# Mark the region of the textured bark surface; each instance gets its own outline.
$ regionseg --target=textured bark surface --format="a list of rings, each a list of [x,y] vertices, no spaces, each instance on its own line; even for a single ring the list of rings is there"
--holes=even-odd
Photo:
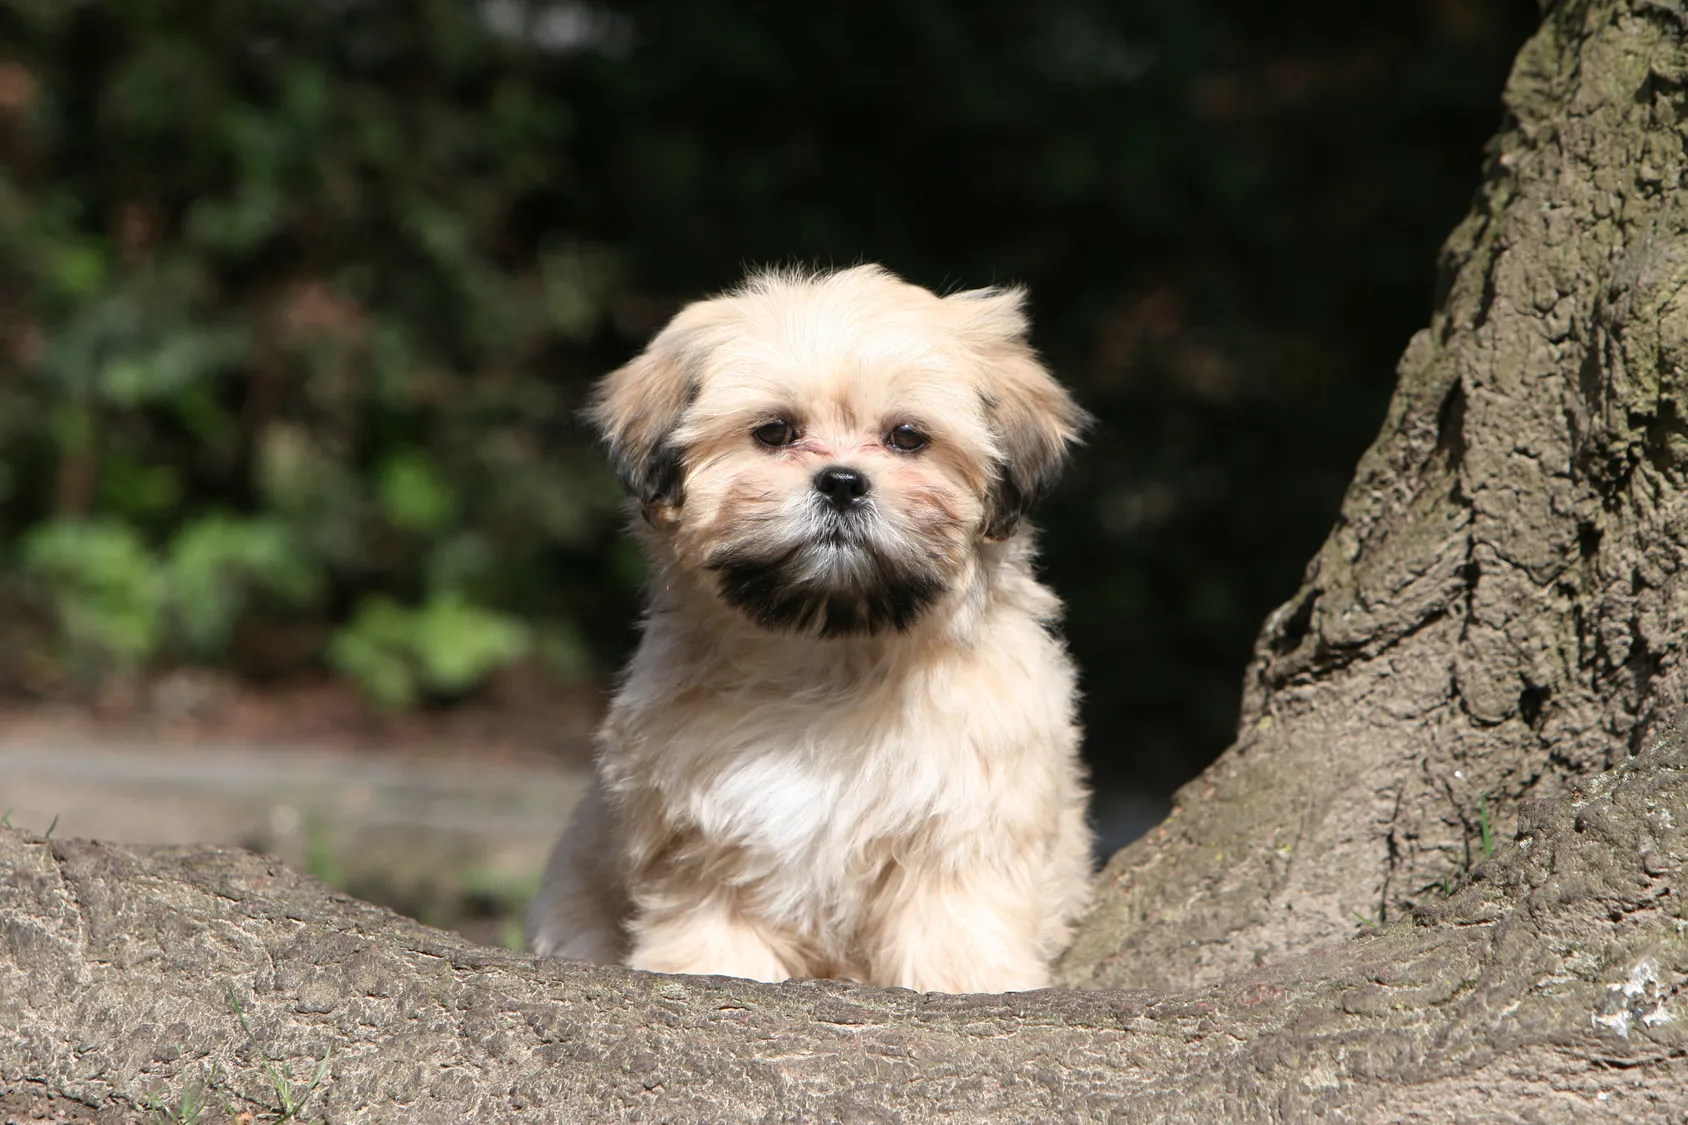
[[[1112,861],[1099,888],[1099,906],[1065,961],[1064,980],[1076,985],[1186,989],[1356,931],[1360,919],[1386,922],[1441,896],[1480,852],[1483,821],[1508,834],[1521,799],[1555,795],[1634,753],[1659,718],[1688,698],[1688,595],[1683,568],[1688,531],[1688,195],[1683,188],[1688,101],[1688,12],[1678,0],[1594,0],[1556,4],[1518,58],[1506,92],[1507,126],[1493,142],[1475,209],[1447,243],[1439,310],[1406,349],[1391,410],[1301,591],[1267,622],[1248,675],[1238,740],[1220,761],[1180,795],[1171,819]]]
[[[1591,0],[1555,6],[1519,61],[1477,209],[1450,241],[1440,311],[1408,349],[1391,413],[1302,592],[1268,622],[1249,675],[1239,741],[1153,834],[1116,857],[1064,971],[1069,982],[1103,989],[978,997],[925,996],[827,982],[773,986],[549,962],[474,946],[327,890],[270,860],[220,849],[137,849],[0,832],[0,1122],[145,1121],[203,1084],[217,1115],[278,1120],[291,1093],[302,1120],[361,1121],[1339,1121],[1680,1121],[1688,1116],[1688,912],[1677,879],[1688,854],[1688,751],[1669,721],[1688,697],[1684,665],[1688,336],[1688,203],[1684,203],[1688,15],[1676,0]]]
[[[135,849],[0,833],[0,1121],[35,1122],[139,1121],[153,1103],[180,1107],[183,1089],[207,1083],[216,1112],[277,1120],[282,1103],[267,1070],[286,1064],[301,1091],[325,1058],[328,1066],[298,1116],[334,1122],[701,1121],[723,1122],[1462,1121],[1680,1121],[1688,1112],[1688,1019],[1674,985],[1688,975],[1684,890],[1676,881],[1688,854],[1688,760],[1676,744],[1592,781],[1572,798],[1525,805],[1518,840],[1478,868],[1466,886],[1417,917],[1245,973],[1217,986],[1170,995],[1109,991],[954,997],[823,982],[777,986],[714,978],[671,977],[552,961],[478,947],[337,894],[273,861],[229,849]]]

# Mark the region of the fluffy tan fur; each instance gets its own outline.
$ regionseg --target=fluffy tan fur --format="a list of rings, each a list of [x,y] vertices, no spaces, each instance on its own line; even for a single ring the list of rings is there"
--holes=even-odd
[[[815,276],[773,272],[682,311],[636,360],[602,380],[590,412],[642,511],[641,533],[652,567],[645,632],[598,737],[598,782],[559,843],[530,916],[529,945],[538,952],[664,971],[759,978],[840,977],[938,992],[1006,991],[1041,987],[1087,897],[1091,846],[1074,714],[1075,675],[1055,630],[1060,604],[1032,575],[1032,537],[1019,518],[1053,482],[1084,416],[1029,350],[1019,290],[979,290],[942,298],[871,266]],[[847,510],[828,507],[816,474],[832,466],[858,471],[869,491]],[[911,452],[892,439],[898,426],[927,441]]]

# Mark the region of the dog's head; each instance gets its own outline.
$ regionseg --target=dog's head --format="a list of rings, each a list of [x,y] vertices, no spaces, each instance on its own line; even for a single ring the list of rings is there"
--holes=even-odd
[[[607,441],[613,465],[636,497],[671,563],[705,577],[720,597],[766,628],[838,636],[906,629],[968,573],[986,543],[1011,538],[1025,513],[1052,487],[1086,417],[1027,346],[1022,290],[976,290],[941,298],[875,267],[865,266],[827,274],[765,273],[734,292],[687,306],[635,360],[601,380],[587,413]]]

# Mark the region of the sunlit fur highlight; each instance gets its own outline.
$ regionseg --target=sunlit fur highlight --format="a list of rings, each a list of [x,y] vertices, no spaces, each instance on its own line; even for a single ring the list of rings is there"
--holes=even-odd
[[[1053,483],[1085,417],[1030,351],[1019,290],[978,290],[942,298],[871,266],[829,273],[766,272],[731,293],[686,307],[635,360],[601,381],[588,412],[636,501],[638,529],[652,568],[643,638],[598,735],[598,780],[558,845],[530,916],[529,943],[537,952],[667,971],[773,979],[832,976],[944,992],[1041,988],[1086,897],[1091,854],[1075,717],[1075,675],[1055,630],[1061,606],[1032,575],[1033,537],[1020,519]],[[864,473],[870,491],[848,514],[830,510],[815,489],[815,473],[834,464]],[[757,444],[751,431],[778,419],[793,422],[801,439],[778,449]],[[890,447],[885,436],[898,424],[915,425],[931,443],[913,454]]]

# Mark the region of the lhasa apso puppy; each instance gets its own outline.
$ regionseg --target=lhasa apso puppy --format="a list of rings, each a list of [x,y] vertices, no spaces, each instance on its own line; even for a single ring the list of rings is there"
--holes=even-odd
[[[734,292],[685,307],[632,362],[601,380],[588,411],[636,502],[651,574],[644,634],[597,738],[597,779],[555,851],[530,917],[529,944],[538,952],[660,971],[766,979],[837,977],[927,991],[988,992],[1042,988],[1087,898],[1091,845],[1075,715],[1075,673],[1056,630],[1060,603],[1034,576],[1026,511],[1051,488],[1086,417],[1029,348],[1021,290],[987,288],[941,298],[874,266],[821,274],[761,273]]]

